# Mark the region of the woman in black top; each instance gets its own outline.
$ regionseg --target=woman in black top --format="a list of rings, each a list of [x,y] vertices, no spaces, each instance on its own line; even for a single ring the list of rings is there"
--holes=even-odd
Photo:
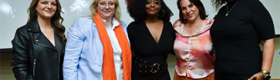
[[[274,38],[275,36],[273,22],[269,13],[263,5],[259,0],[212,0],[217,9],[219,7],[223,4],[227,3],[226,5],[221,7],[221,8],[215,17],[215,21],[212,26],[210,32],[211,36],[213,40],[213,45],[216,51],[215,74],[215,80],[246,80],[250,79],[250,80],[254,79],[261,80],[268,75],[271,68],[273,58],[274,50]],[[263,48],[261,52],[259,45],[261,43]]]
[[[66,39],[64,33],[65,29],[62,23],[63,19],[61,16],[61,6],[58,0],[32,0],[32,1],[28,9],[29,13],[29,19],[27,24],[17,29],[14,39],[12,41],[13,48],[11,56],[14,61],[10,64],[14,67],[13,68],[14,75],[17,80],[63,80],[62,73],[62,65],[64,53],[64,48]]]
[[[169,72],[168,72],[166,59],[167,61],[167,56],[169,53],[173,53],[173,45],[175,37],[175,33],[171,23],[169,21],[171,16],[173,15],[171,11],[165,4],[163,0],[134,0],[134,2],[128,1],[128,13],[129,11],[131,17],[135,20],[134,22],[130,23],[127,29],[128,34],[131,44],[131,48],[134,54],[134,56],[132,60],[132,80],[170,80]]]

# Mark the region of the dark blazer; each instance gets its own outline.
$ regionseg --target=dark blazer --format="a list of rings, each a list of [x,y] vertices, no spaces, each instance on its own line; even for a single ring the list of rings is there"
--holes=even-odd
[[[40,29],[37,19],[34,19],[23,26],[17,29],[14,39],[12,41],[13,48],[11,56],[14,61],[10,64],[14,67],[13,69],[14,75],[17,80],[62,80],[62,66],[63,58],[64,54],[65,42],[60,39],[57,37],[55,37],[55,41],[56,47],[54,47],[51,43],[43,34]],[[64,49],[62,50],[58,50],[57,47],[61,47],[58,49]]]

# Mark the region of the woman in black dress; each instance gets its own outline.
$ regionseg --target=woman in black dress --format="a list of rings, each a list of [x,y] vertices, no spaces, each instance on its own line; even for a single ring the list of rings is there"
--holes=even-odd
[[[170,9],[166,6],[163,0],[134,0],[134,2],[132,2],[128,1],[128,13],[129,11],[131,17],[135,20],[134,22],[130,23],[127,29],[128,34],[131,44],[131,48],[134,54],[132,61],[132,80],[170,80],[167,63],[167,56],[169,53],[173,53],[173,45],[175,37],[175,33],[171,23],[169,22],[170,18],[173,14]]]
[[[270,71],[273,58],[274,50],[274,38],[275,36],[273,22],[269,13],[263,5],[259,0],[212,0],[217,8],[226,2],[227,4],[221,8],[215,17],[215,21],[210,29],[210,33],[213,41],[213,45],[216,51],[215,72],[215,80],[251,80],[255,79],[258,80],[262,80],[268,76]],[[260,42],[262,45],[262,52],[259,46]]]

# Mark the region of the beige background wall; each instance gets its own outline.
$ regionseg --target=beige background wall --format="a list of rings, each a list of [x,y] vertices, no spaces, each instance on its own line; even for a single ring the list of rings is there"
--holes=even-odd
[[[0,61],[1,59],[0,66],[0,80],[16,80],[13,75],[12,68],[10,65],[11,61],[12,61],[10,57],[10,54],[8,53],[0,53]]]

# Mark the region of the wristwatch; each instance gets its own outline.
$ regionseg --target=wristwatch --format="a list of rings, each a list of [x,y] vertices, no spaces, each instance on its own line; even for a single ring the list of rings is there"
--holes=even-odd
[[[261,72],[263,75],[265,80],[269,80],[271,77],[270,76],[270,72],[263,70]]]

